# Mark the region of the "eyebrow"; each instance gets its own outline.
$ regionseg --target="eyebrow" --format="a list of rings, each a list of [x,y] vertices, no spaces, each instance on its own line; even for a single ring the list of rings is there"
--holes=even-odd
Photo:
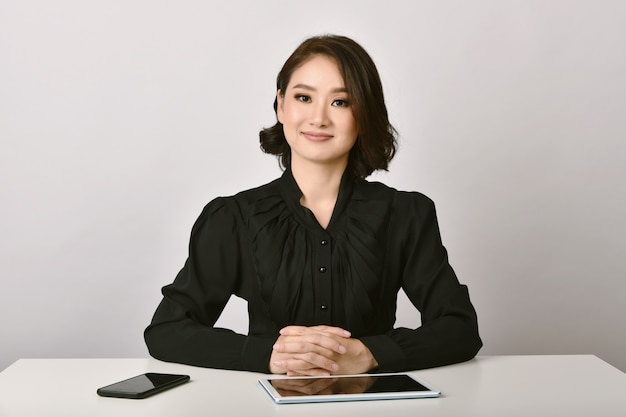
[[[307,90],[312,91],[316,91],[318,90],[314,87],[310,86],[309,85],[300,83],[300,84],[295,85],[291,88],[298,88]],[[339,88],[332,89],[331,92],[334,93],[339,93],[341,92],[346,93],[348,92],[347,88],[343,87],[337,87]]]

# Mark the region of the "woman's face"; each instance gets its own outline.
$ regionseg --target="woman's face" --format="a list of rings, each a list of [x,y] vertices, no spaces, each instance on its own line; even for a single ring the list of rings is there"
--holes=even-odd
[[[353,113],[343,78],[336,63],[333,59],[323,55],[316,55],[307,61],[294,71],[285,91],[277,93],[277,118],[283,126],[284,134],[291,149],[291,165],[295,166],[306,162],[334,166],[346,166],[350,150],[354,146],[358,133],[358,128]]]

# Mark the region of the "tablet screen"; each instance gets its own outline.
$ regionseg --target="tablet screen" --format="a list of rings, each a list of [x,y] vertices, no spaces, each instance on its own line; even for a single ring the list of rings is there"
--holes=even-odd
[[[259,381],[273,398],[277,402],[301,402],[334,401],[405,398],[432,397],[440,395],[439,391],[428,386],[411,375],[407,374],[369,374],[365,375],[324,377],[279,378],[267,379]]]

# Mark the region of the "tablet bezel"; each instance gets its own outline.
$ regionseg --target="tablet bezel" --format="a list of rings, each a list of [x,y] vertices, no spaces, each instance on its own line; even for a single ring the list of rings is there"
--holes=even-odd
[[[300,403],[323,402],[355,401],[378,400],[402,399],[419,398],[435,398],[441,396],[441,391],[412,374],[408,373],[382,373],[380,374],[337,375],[324,377],[307,376],[299,377],[290,377],[282,376],[263,378],[257,380],[260,384],[273,400],[276,404]],[[331,379],[338,378],[342,378],[363,377],[364,376],[380,377],[391,376],[407,376],[428,389],[427,391],[414,391],[392,392],[343,394],[332,394],[289,396],[282,396],[274,387],[271,383],[272,380],[283,380],[304,379],[327,378]]]

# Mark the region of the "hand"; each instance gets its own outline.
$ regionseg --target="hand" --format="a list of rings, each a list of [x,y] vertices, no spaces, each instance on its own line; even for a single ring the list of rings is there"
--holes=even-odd
[[[360,340],[351,338],[349,332],[338,327],[324,326],[305,327],[301,326],[288,326],[281,330],[270,359],[270,372],[275,373],[285,373],[290,376],[305,375],[327,376],[333,374],[354,374],[366,372],[378,366],[377,362],[369,350]]]
[[[350,336],[349,332],[341,328],[328,326],[315,326],[311,327],[299,326],[289,326],[282,329],[273,349],[270,359],[270,373],[286,373],[290,376],[299,375],[308,375],[327,376],[339,369],[339,365],[333,358],[348,351],[344,345]]]

